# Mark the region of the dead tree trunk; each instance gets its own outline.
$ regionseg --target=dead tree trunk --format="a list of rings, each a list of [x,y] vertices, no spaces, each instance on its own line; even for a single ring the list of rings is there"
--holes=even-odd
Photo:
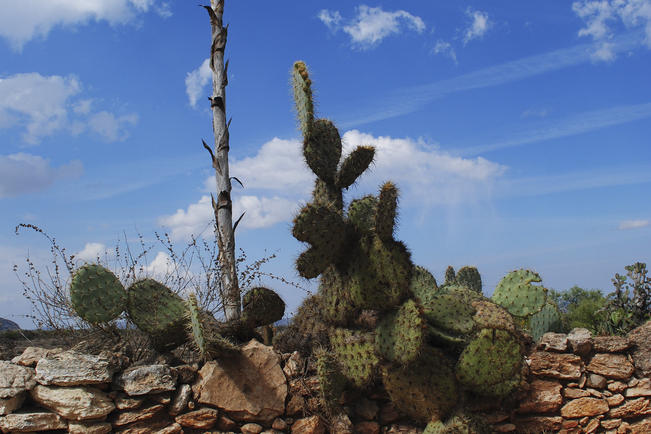
[[[211,6],[204,6],[209,13],[212,32],[212,39],[210,57],[210,66],[212,70],[212,80],[213,94],[210,98],[213,117],[214,153],[204,141],[204,147],[211,153],[212,163],[216,173],[217,200],[212,196],[212,205],[216,221],[215,235],[217,239],[219,252],[218,258],[221,268],[221,283],[225,317],[227,321],[240,319],[241,309],[240,293],[237,276],[235,252],[234,229],[232,219],[231,185],[229,171],[228,157],[229,147],[229,127],[230,121],[226,123],[226,101],[225,88],[227,84],[227,74],[228,62],[224,63],[224,54],[227,37],[227,27],[223,26],[223,19],[224,0],[211,0]]]

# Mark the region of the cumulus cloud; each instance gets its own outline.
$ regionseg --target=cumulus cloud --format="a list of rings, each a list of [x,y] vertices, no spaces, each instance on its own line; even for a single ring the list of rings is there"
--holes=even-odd
[[[627,220],[620,222],[618,229],[622,230],[636,229],[650,226],[651,222],[650,220]]]
[[[455,64],[458,64],[456,53],[454,49],[450,43],[442,40],[438,40],[432,50],[432,54],[440,54],[450,58]]]
[[[359,145],[370,145],[376,147],[376,157],[371,169],[363,175],[355,190],[355,196],[377,192],[379,185],[388,180],[395,182],[402,191],[402,201],[429,205],[448,205],[477,200],[488,196],[492,183],[506,171],[506,167],[481,158],[465,158],[453,156],[420,140],[382,136],[378,137],[352,129],[342,136],[343,154],[346,155]],[[241,194],[242,190],[233,190],[233,219],[238,218],[242,212],[246,213],[238,228],[262,228],[289,221],[300,205],[309,199],[315,177],[303,162],[302,143],[297,140],[284,140],[276,138],[264,143],[256,155],[236,161],[230,166],[230,173],[244,182],[246,194]],[[159,224],[168,227],[174,239],[184,238],[212,230],[213,212],[209,195],[205,195],[185,209],[178,209],[175,214],[159,218]],[[207,190],[214,191],[214,177],[205,180]]]
[[[614,45],[610,41],[621,28],[630,29],[643,29],[645,34],[645,43],[651,50],[651,1],[647,0],[583,0],[572,3],[572,10],[584,21],[585,26],[579,30],[578,35],[590,37],[599,43],[593,54],[593,59],[600,61],[613,61],[616,57],[616,51]]]
[[[17,196],[19,195],[41,191],[47,188],[56,181],[65,178],[72,178],[80,176],[83,171],[83,167],[80,161],[73,161],[65,165],[57,167],[52,167],[49,161],[42,157],[25,153],[16,153],[7,155],[0,155],[0,198]]]
[[[470,19],[470,23],[464,33],[463,41],[465,45],[473,39],[481,38],[489,31],[493,24],[486,12],[475,10],[468,8],[465,12]]]
[[[349,35],[353,46],[363,50],[375,47],[385,38],[393,34],[400,34],[404,28],[421,33],[425,30],[426,26],[421,18],[403,10],[399,10],[391,12],[385,11],[380,7],[371,7],[361,4],[357,9],[357,16],[342,25],[342,15],[337,11],[321,10],[317,17],[329,28],[333,31],[342,30]]]
[[[97,261],[97,258],[103,258],[101,257],[108,254],[108,252],[105,244],[94,242],[86,243],[83,249],[74,255],[76,260],[83,262],[93,263]]]
[[[198,100],[205,88],[212,79],[212,71],[210,68],[210,59],[206,58],[198,68],[186,74],[185,82],[186,88],[186,93],[187,93],[190,105],[195,109]]]
[[[92,99],[80,97],[83,86],[76,76],[43,76],[38,73],[20,73],[0,79],[0,129],[17,127],[23,130],[22,139],[28,145],[38,144],[42,139],[62,131],[67,131],[76,135],[88,130],[107,141],[124,140],[128,135],[128,129],[137,122],[137,114],[116,115],[107,111],[92,112]]]
[[[112,25],[123,25],[131,23],[137,23],[138,16],[151,10],[165,18],[171,16],[170,2],[157,0],[52,0],[48,1],[32,0],[0,0],[0,36],[6,39],[14,50],[20,51],[26,43],[35,38],[45,38],[54,27],[76,27],[93,21],[98,22],[105,21]]]
[[[261,197],[250,195],[235,197],[233,204],[233,218],[237,219],[244,211],[246,213],[238,226],[238,230],[249,228],[253,229],[269,227],[279,222],[288,221],[297,208],[297,201],[277,196],[269,197]],[[214,217],[210,196],[204,194],[198,202],[189,205],[186,210],[178,209],[175,214],[159,218],[159,224],[170,229],[172,239],[186,239],[193,235],[197,237],[211,230]]]

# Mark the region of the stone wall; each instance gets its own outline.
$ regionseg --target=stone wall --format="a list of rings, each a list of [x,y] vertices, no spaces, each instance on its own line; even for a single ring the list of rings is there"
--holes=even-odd
[[[107,353],[92,356],[69,351],[30,348],[11,361],[0,361],[0,428],[2,432],[145,433],[204,433],[231,432],[254,433],[422,433],[422,427],[415,426],[394,408],[385,392],[380,388],[360,393],[345,393],[340,401],[347,414],[330,420],[320,417],[324,412],[319,399],[319,383],[312,364],[297,353],[281,355],[256,341],[251,341],[243,348],[241,356],[233,360],[194,365],[169,366],[162,364],[122,368],[126,363],[119,355]],[[495,432],[651,433],[651,321],[626,337],[591,337],[587,331],[578,329],[567,335],[549,333],[543,337],[527,360],[530,372],[527,385],[517,398],[517,408],[483,410]]]

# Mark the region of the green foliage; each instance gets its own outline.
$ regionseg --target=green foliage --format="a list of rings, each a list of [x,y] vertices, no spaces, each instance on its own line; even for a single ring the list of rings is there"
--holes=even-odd
[[[612,281],[616,290],[608,295],[607,302],[603,310],[606,316],[604,327],[608,333],[625,334],[651,319],[651,278],[647,275],[648,271],[645,263],[637,262],[626,267],[626,276],[616,273]]]
[[[124,310],[126,306],[127,294],[124,287],[117,277],[109,270],[97,264],[86,264],[78,269],[73,275],[70,286],[70,300],[73,308],[80,317],[92,324],[105,323],[116,319]]]
[[[568,333],[572,328],[585,328],[589,330],[595,335],[603,331],[604,323],[606,316],[602,310],[606,303],[606,297],[598,290],[586,290],[577,286],[575,286],[565,291],[561,292],[553,290],[549,292],[549,296],[558,307],[561,315],[561,323],[560,332]]]

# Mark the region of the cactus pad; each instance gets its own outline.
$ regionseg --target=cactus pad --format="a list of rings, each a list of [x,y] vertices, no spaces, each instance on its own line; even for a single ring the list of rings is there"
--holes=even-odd
[[[440,294],[432,299],[428,304],[424,305],[424,313],[427,320],[432,326],[443,329],[458,335],[465,335],[471,332],[474,326],[473,316],[475,311],[470,302],[451,294]]]
[[[480,395],[502,397],[507,395],[515,389],[520,383],[523,358],[519,340],[508,332],[503,330],[489,329],[483,329],[478,334],[476,338],[471,341],[461,354],[456,369],[457,378],[461,384]]]
[[[369,386],[376,379],[379,361],[374,350],[374,337],[372,333],[356,331],[343,328],[336,328],[330,332],[330,342],[335,356],[342,368],[342,373],[355,387],[362,388]]]
[[[343,161],[335,179],[335,185],[341,189],[350,187],[357,179],[369,166],[373,160],[375,151],[373,147],[367,146],[358,146],[355,150],[350,153]]]
[[[476,309],[476,313],[473,318],[477,328],[480,329],[488,328],[499,329],[514,333],[515,333],[515,325],[512,316],[502,307],[488,300],[480,300],[472,302],[473,307]]]
[[[362,198],[353,200],[348,207],[348,220],[361,232],[369,232],[373,230],[375,223],[375,216],[378,202],[377,198],[371,195],[369,195]]]
[[[376,232],[379,238],[384,241],[388,241],[393,239],[393,234],[395,222],[398,196],[398,191],[394,184],[387,182],[382,187],[380,191],[375,219],[375,226]]]
[[[143,331],[149,335],[156,349],[160,351],[166,351],[174,348],[186,342],[185,324],[186,316],[186,304],[181,298],[164,285],[152,279],[145,279],[136,282],[127,289],[128,297],[127,308],[130,319]]]
[[[527,317],[541,310],[546,303],[547,293],[547,289],[539,285],[535,285],[532,283],[543,282],[538,273],[525,269],[521,269],[510,272],[502,279],[497,286],[492,296],[492,300],[506,309],[513,315],[519,317]]]
[[[70,288],[70,297],[72,306],[76,313],[87,322],[94,324],[108,322],[117,318],[124,310],[126,306],[127,294],[119,279],[109,270],[97,264],[88,264],[79,268],[72,277]]]
[[[458,392],[451,361],[439,350],[427,345],[418,360],[410,364],[407,368],[397,365],[388,366],[383,368],[382,377],[387,392],[396,408],[410,417],[422,423],[426,423],[431,420],[444,419],[457,403]]]
[[[304,155],[306,162],[312,171],[321,179],[331,184],[334,180],[337,168],[341,155],[342,145],[338,130],[330,121],[324,119],[320,119],[313,122],[311,132],[305,140],[303,150]]]
[[[421,305],[427,305],[436,293],[438,289],[436,281],[434,277],[426,268],[417,265],[412,268],[412,275],[410,283],[410,293],[419,301]]]
[[[537,341],[546,333],[550,331],[560,331],[561,327],[561,316],[557,306],[552,302],[549,299],[542,310],[531,316],[529,320],[529,326],[533,339]]]
[[[304,62],[298,61],[294,63],[292,71],[292,80],[294,96],[299,124],[304,136],[308,136],[311,129],[314,116],[314,110],[312,97],[311,84],[307,68]]]
[[[278,294],[272,290],[264,287],[253,287],[244,295],[242,305],[242,320],[252,328],[259,327],[265,325],[269,325],[283,318],[285,310],[285,304]]]
[[[319,380],[321,398],[327,409],[331,412],[339,406],[339,399],[344,391],[346,384],[346,379],[341,373],[341,368],[333,354],[321,348],[315,351],[316,363],[316,369]]]
[[[404,365],[406,365],[417,359],[421,352],[425,342],[426,326],[422,313],[416,303],[410,299],[405,302],[398,310],[385,316],[379,323],[376,330],[375,343],[376,352],[386,360]]]
[[[456,277],[456,283],[480,294],[482,293],[482,283],[481,276],[476,267],[465,266],[458,270]]]

